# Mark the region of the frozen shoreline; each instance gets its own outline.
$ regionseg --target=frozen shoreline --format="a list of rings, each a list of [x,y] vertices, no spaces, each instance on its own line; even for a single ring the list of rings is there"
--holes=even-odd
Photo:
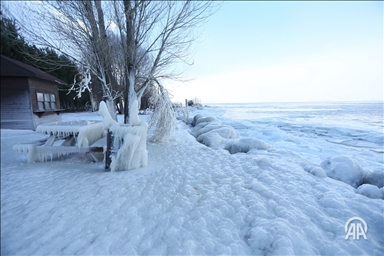
[[[360,254],[381,255],[383,251],[383,200],[371,199],[356,193],[354,188],[342,182],[327,178],[316,177],[302,169],[302,156],[280,148],[267,152],[260,151],[256,154],[231,154],[224,150],[214,150],[197,142],[184,123],[178,121],[177,128],[170,142],[158,144],[148,143],[149,166],[135,170],[111,173],[105,172],[101,163],[91,164],[81,156],[73,156],[44,163],[26,164],[26,157],[12,151],[11,145],[44,137],[31,131],[1,130],[1,172],[2,216],[1,232],[2,254],[206,254],[263,254],[267,255],[296,254]],[[368,224],[367,240],[345,240],[344,225],[348,219],[357,216],[363,218]],[[88,112],[83,118],[94,120],[98,116]],[[81,118],[75,114],[64,118]]]

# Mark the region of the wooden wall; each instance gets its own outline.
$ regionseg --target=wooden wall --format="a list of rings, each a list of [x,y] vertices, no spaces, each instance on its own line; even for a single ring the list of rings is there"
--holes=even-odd
[[[31,97],[32,108],[33,112],[38,110],[37,97],[37,92],[44,93],[54,94],[56,98],[56,103],[57,109],[60,109],[60,101],[58,87],[57,85],[40,80],[39,80],[31,78],[29,80],[30,91]]]
[[[35,130],[31,108],[31,100],[29,94],[28,79],[22,77],[18,78],[14,77],[1,77],[1,129],[28,129]]]
[[[34,111],[38,111],[37,92],[44,93],[54,94],[56,98],[56,108],[60,110],[60,99],[57,85],[41,80],[33,78],[15,77],[1,77],[1,129],[26,129],[35,130],[38,125],[45,123],[61,121],[61,117],[60,112],[53,110],[49,110],[37,113]]]

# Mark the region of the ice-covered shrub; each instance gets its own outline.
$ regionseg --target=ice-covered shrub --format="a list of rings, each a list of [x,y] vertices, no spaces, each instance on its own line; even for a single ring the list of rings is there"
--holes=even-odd
[[[235,154],[240,152],[243,153],[247,153],[251,150],[255,149],[256,150],[266,150],[272,147],[271,145],[261,140],[256,139],[252,138],[243,138],[241,139],[227,142],[225,148],[227,150],[232,154]]]
[[[370,198],[376,199],[380,199],[384,196],[383,195],[380,189],[376,186],[369,184],[364,184],[360,186],[359,186],[356,191],[360,194],[366,196]]]
[[[366,184],[371,184],[376,186],[380,188],[384,186],[384,170],[379,168],[373,171],[366,173],[363,183]]]
[[[150,101],[155,105],[155,109],[151,117],[149,123],[149,128],[152,134],[150,140],[155,141],[161,142],[162,141],[166,141],[170,138],[172,130],[175,128],[176,115],[173,109],[173,105],[169,97],[168,93],[164,90],[156,96]]]
[[[349,184],[355,188],[359,187],[363,182],[364,174],[363,170],[356,162],[349,158],[344,156],[336,156],[332,157],[329,157],[321,163],[321,167],[325,170],[328,177],[341,181],[345,182],[345,183]]]

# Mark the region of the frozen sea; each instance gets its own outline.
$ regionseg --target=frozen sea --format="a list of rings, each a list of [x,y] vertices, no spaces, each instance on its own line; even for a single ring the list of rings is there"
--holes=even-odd
[[[256,104],[230,104],[210,105],[201,110],[191,110],[190,118],[197,114],[217,118],[217,123],[234,128],[239,138],[221,141],[234,145],[243,139],[241,146],[249,146],[247,141],[253,141],[253,150],[233,154],[220,147],[208,147],[198,142],[194,136],[203,125],[192,127],[179,120],[170,141],[165,143],[147,142],[149,166],[129,171],[105,172],[102,163],[90,163],[84,155],[73,155],[46,162],[27,163],[27,157],[12,150],[14,144],[43,139],[44,135],[28,130],[1,130],[1,254],[10,255],[303,255],[384,255],[384,212],[382,180],[383,168],[383,103],[262,103]],[[374,173],[378,178],[368,181],[377,184],[361,189],[325,174],[325,169],[345,174],[352,182]],[[102,120],[96,113],[65,113],[62,121],[83,120]],[[364,227],[364,222],[368,226],[364,237],[347,236],[350,227]],[[351,225],[346,226],[349,219],[359,217]],[[212,132],[208,138],[218,138]]]
[[[363,167],[368,169],[383,168],[384,160],[384,106],[382,102],[331,103],[326,101],[325,103],[267,103],[233,104],[217,104],[211,105],[204,112],[211,111],[210,115],[216,117],[226,124],[230,125],[240,132],[241,136],[261,139],[277,147],[292,150],[317,163],[327,157],[342,154],[357,160]]]

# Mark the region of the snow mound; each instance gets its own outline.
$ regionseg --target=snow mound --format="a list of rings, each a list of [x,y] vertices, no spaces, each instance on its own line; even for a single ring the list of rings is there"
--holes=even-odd
[[[323,178],[327,177],[327,175],[324,169],[318,166],[313,166],[309,165],[304,167],[304,170],[313,175],[318,177]]]
[[[227,142],[225,149],[229,151],[231,154],[235,154],[240,152],[243,153],[247,153],[252,150],[267,150],[272,147],[271,145],[261,140],[256,139],[252,138],[241,138],[241,139],[233,141]]]
[[[382,199],[383,197],[382,191],[376,186],[369,184],[363,184],[357,188],[357,193],[358,193],[367,197],[375,199]]]
[[[344,182],[350,185],[355,188],[359,187],[363,182],[364,174],[363,170],[356,162],[349,158],[344,156],[335,156],[333,157],[329,157],[321,163],[321,167],[325,170],[328,177]]]
[[[379,168],[375,170],[371,172],[370,172],[365,175],[363,183],[366,184],[371,184],[376,186],[379,188],[383,187],[384,185],[384,170]]]

